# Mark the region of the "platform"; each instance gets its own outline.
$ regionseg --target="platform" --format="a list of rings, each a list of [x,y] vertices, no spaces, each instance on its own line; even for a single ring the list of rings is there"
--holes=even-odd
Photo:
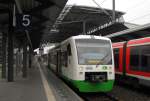
[[[44,64],[37,62],[37,61],[36,57],[33,65],[31,69],[28,69],[28,75],[27,79],[19,78],[16,79],[15,82],[0,81],[0,101],[81,101],[80,97],[79,97],[65,84],[56,76],[50,71],[48,70]]]
[[[18,79],[13,82],[1,81],[0,82],[0,101],[47,101],[47,98],[45,94],[44,88],[42,82],[42,78],[41,80],[39,69],[35,66],[36,67],[28,70],[29,71],[27,79],[17,78]]]

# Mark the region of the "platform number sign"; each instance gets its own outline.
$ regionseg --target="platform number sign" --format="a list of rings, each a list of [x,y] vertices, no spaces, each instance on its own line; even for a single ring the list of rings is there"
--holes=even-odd
[[[16,27],[21,29],[28,30],[31,26],[31,15],[27,14],[17,14],[16,17]]]
[[[31,21],[30,20],[30,15],[23,15],[22,18],[22,24],[25,28],[26,27],[30,26]]]

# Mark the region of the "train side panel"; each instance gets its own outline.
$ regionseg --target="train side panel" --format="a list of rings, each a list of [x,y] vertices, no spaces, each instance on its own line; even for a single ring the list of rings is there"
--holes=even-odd
[[[121,50],[124,48],[124,47],[122,48],[121,46],[125,46],[123,45],[119,43],[115,43],[113,44],[114,52],[117,48],[118,49],[120,50],[119,53],[119,59],[115,59],[116,63],[118,62],[119,64],[119,69],[117,70],[116,71],[117,74],[120,74],[120,76],[125,72],[126,79],[129,79],[127,80],[123,80],[126,81],[130,81],[128,82],[137,81],[135,82],[143,85],[150,86],[150,37],[146,37],[148,38],[145,38],[133,40],[128,41],[126,46],[125,49],[126,48],[125,52],[123,49],[123,54]],[[122,69],[125,64],[125,70]],[[125,53],[125,56],[126,54],[125,58],[123,58]],[[125,63],[122,62],[125,61]],[[123,44],[125,44],[124,42]]]
[[[66,52],[66,56],[69,56],[67,58],[63,58],[62,61],[66,61],[66,63],[63,63],[62,67],[61,65],[62,70],[62,74],[66,79],[75,80],[77,79],[77,74],[76,76],[77,72],[77,70],[76,66],[77,68],[76,63],[77,65],[76,60],[76,56],[75,52],[76,54],[75,50],[76,52],[74,42],[73,40],[69,40],[68,43],[63,43],[62,48],[61,46],[61,50],[62,54],[64,52]],[[68,52],[70,53],[67,53]],[[69,54],[71,55],[68,55]]]
[[[139,82],[139,84],[144,84],[142,85],[150,86],[150,38],[141,38],[143,39],[133,40],[128,42],[127,49],[128,50],[127,53],[126,64],[127,62],[127,75],[130,76],[137,78],[138,78]]]

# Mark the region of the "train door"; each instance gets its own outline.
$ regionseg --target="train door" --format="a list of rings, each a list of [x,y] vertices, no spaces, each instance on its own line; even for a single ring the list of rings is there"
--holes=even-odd
[[[61,51],[59,51],[61,50],[57,51],[57,72],[59,76],[61,73]]]
[[[48,68],[50,68],[50,61],[51,63],[50,56],[50,52],[48,55]]]
[[[128,41],[124,43],[123,48],[123,58],[121,59],[123,59],[122,63],[123,62],[122,69],[123,73],[122,71],[124,77],[125,75],[126,77],[127,67],[127,51],[128,53],[127,48]]]
[[[115,70],[116,72],[120,72],[119,69],[120,68],[119,63],[120,62],[119,59],[120,61],[119,56],[119,48],[115,48],[114,50],[114,54],[115,66]]]

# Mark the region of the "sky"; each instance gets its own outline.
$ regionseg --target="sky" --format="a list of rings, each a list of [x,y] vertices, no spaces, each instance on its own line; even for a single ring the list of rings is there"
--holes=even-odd
[[[141,25],[145,24],[150,23],[150,0],[115,0],[116,5],[115,6],[117,7],[115,7],[117,11],[121,11],[125,13],[123,17],[124,17],[125,22],[133,23],[136,24]],[[67,5],[82,5],[96,7],[98,6],[92,1],[94,0],[68,0]],[[111,9],[112,9],[112,0],[95,0],[102,8]]]

